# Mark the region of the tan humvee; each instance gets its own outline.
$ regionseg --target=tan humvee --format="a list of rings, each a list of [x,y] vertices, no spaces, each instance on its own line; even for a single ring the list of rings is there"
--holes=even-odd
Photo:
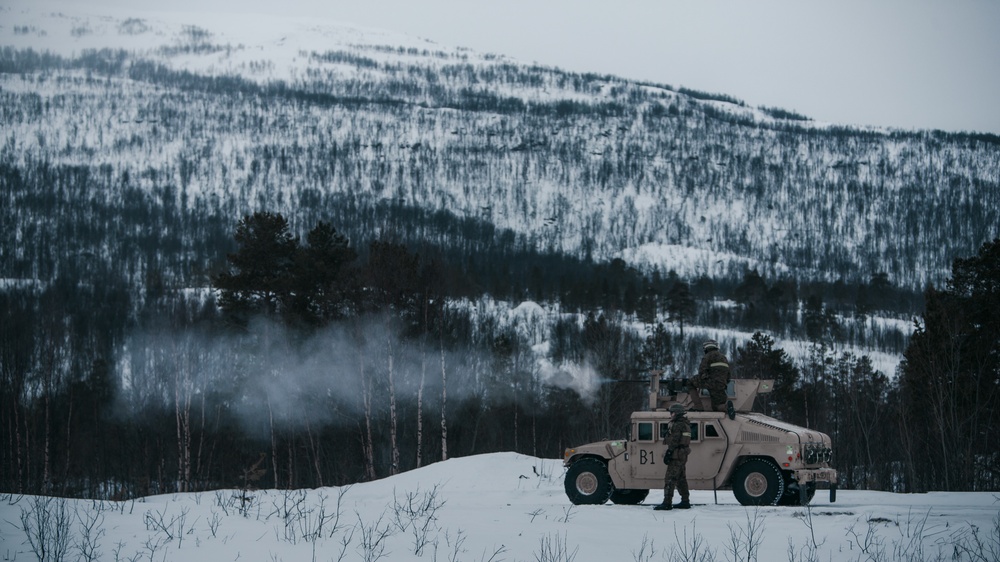
[[[782,422],[774,418],[750,411],[757,395],[771,391],[773,380],[732,379],[727,390],[732,412],[688,412],[692,436],[686,470],[689,487],[695,490],[731,489],[741,505],[807,505],[813,496],[818,482],[829,486],[831,503],[836,499],[837,472],[829,466],[832,451],[830,437],[824,433]],[[661,381],[656,372],[650,379],[649,410],[633,412],[625,439],[593,443],[565,450],[564,458],[566,493],[573,504],[604,504],[608,499],[617,504],[640,504],[651,489],[663,489],[666,468],[662,460],[666,449],[662,439],[672,415],[667,409],[676,402],[690,408],[690,398],[686,388],[674,385],[675,381]]]

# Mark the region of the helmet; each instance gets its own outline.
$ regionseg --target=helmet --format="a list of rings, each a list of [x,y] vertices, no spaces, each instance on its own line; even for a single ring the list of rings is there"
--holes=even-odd
[[[669,407],[669,411],[674,414],[681,414],[685,413],[685,409],[683,405],[678,403],[675,403]]]
[[[713,349],[719,349],[719,343],[715,340],[708,340],[703,344],[703,348],[706,352]]]

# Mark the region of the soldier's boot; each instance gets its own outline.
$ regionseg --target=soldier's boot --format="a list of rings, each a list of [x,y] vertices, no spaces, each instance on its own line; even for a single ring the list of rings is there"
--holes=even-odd
[[[672,510],[672,498],[674,490],[673,486],[668,487],[670,488],[665,488],[664,493],[664,498],[661,504],[654,507],[654,510]]]
[[[730,420],[734,420],[735,418],[735,410],[732,401],[727,401],[726,408],[727,414]]]
[[[721,412],[727,412],[727,404],[723,403],[718,403],[720,404],[713,404],[712,407],[712,411]]]
[[[682,509],[687,509],[691,508],[691,503],[690,505],[689,499],[683,499],[678,503],[673,505],[673,508]]]

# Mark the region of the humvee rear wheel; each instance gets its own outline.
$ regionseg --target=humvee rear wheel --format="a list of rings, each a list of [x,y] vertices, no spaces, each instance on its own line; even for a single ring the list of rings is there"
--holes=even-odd
[[[607,467],[603,461],[593,458],[583,458],[570,466],[565,476],[564,485],[566,493],[572,503],[578,505],[598,505],[606,503],[612,493],[613,487]]]
[[[614,489],[611,494],[610,498],[613,503],[620,505],[638,505],[648,496],[649,490],[643,489]]]
[[[741,505],[776,505],[783,495],[785,490],[785,483],[780,471],[773,463],[759,459],[751,459],[738,467],[732,479],[732,484],[734,495]]]

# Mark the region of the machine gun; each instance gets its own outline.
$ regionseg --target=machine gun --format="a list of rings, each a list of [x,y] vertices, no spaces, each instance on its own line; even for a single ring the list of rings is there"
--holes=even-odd
[[[649,379],[631,379],[615,381],[622,383],[641,383],[650,385],[649,400],[649,410],[665,409],[675,402],[684,404],[688,402],[687,395],[689,391],[689,380],[685,377],[681,377],[678,371],[673,372],[673,376],[664,378],[665,370],[657,369],[645,369],[640,372],[649,373]],[[683,399],[679,396],[683,394]]]
[[[637,379],[617,381],[615,382],[649,383],[649,411],[664,410],[674,403],[679,403],[689,408],[691,401],[688,395],[691,390],[689,379],[678,376],[676,372],[673,377],[661,378],[665,371],[661,370],[647,370],[650,379]],[[726,389],[728,398],[732,401],[736,411],[750,411],[757,395],[771,392],[773,385],[773,379],[731,379]]]

